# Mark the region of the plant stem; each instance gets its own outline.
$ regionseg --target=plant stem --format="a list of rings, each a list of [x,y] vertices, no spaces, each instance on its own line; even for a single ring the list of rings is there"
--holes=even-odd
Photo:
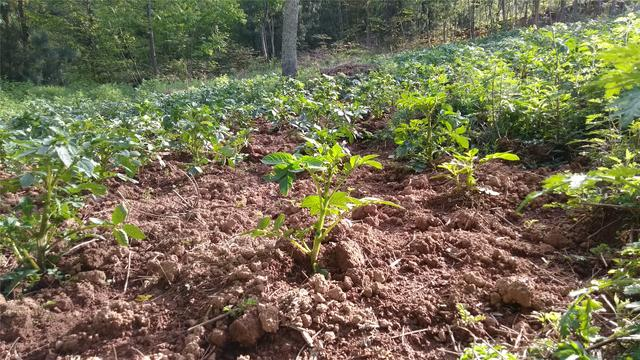
[[[39,230],[36,236],[36,252],[38,269],[43,271],[46,267],[47,238],[48,234],[50,217],[50,207],[52,198],[53,184],[56,179],[54,176],[50,164],[47,168],[47,174],[45,180],[45,197],[41,213],[41,218]]]

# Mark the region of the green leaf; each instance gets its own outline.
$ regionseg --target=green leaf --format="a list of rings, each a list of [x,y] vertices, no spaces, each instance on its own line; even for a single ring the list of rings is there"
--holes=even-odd
[[[506,152],[498,152],[500,153],[495,153],[486,155],[483,160],[486,161],[494,160],[495,159],[499,159],[509,161],[518,161],[521,159],[515,154],[514,154]]]
[[[92,217],[89,218],[89,223],[93,225],[104,225],[105,223],[105,221],[104,220]]]
[[[36,179],[33,173],[27,173],[22,176],[19,178],[20,185],[23,189],[27,188],[33,185]]]
[[[128,214],[128,210],[125,205],[121,202],[114,210],[111,217],[113,225],[117,225],[122,223],[125,221]]]
[[[268,165],[273,165],[288,164],[295,160],[293,156],[291,154],[283,152],[275,152],[277,153],[273,153],[266,156],[262,159],[262,163]]]
[[[257,229],[262,230],[266,229],[269,225],[271,222],[271,218],[267,216],[260,219],[257,225]]]
[[[321,198],[317,195],[309,195],[304,198],[301,204],[301,207],[309,210],[311,215],[314,216],[320,214],[322,207]]]
[[[124,224],[123,226],[123,230],[125,231],[129,238],[135,239],[138,240],[144,240],[146,236],[145,235],[143,231],[137,226],[133,224]]]
[[[68,147],[64,146],[56,146],[55,149],[56,153],[58,157],[63,163],[66,168],[69,168],[73,163],[72,157]]]
[[[532,201],[541,196],[546,194],[548,192],[544,191],[538,191],[530,193],[526,196],[524,200],[520,203],[516,210],[517,213],[521,213],[523,209],[529,205]]]
[[[277,218],[275,219],[274,224],[273,226],[274,230],[278,230],[284,225],[285,219],[285,215],[283,214],[279,214]]]
[[[113,232],[112,232],[117,244],[124,247],[128,247],[129,245],[129,241],[127,233],[122,229],[114,229]]]
[[[68,190],[71,194],[75,194],[79,193],[83,191],[88,191],[95,195],[102,196],[106,194],[107,192],[107,187],[103,185],[95,183],[85,183],[69,188]]]
[[[360,202],[360,206],[363,206],[371,204],[376,204],[385,205],[397,208],[403,208],[403,207],[390,201],[388,201],[373,197],[364,197],[366,198],[356,199]]]
[[[629,285],[624,288],[624,294],[628,296],[635,296],[640,295],[640,283],[634,283],[636,284]]]

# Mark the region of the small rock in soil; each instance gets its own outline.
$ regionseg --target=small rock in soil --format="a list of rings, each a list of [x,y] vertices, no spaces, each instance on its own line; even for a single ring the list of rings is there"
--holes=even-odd
[[[332,288],[328,290],[326,294],[330,299],[335,300],[339,302],[343,302],[346,301],[346,295],[342,289],[338,287],[332,287]]]
[[[362,220],[367,217],[372,217],[376,215],[377,213],[377,209],[375,205],[368,205],[363,207],[357,208],[352,212],[352,219],[355,220]]]
[[[329,289],[329,284],[328,282],[322,274],[315,274],[310,278],[309,282],[316,293],[321,294],[321,295],[326,293]]]
[[[543,242],[552,246],[557,249],[560,249],[568,247],[572,244],[571,240],[567,238],[567,237],[560,229],[554,228],[548,231],[542,238]]]
[[[421,231],[426,231],[430,229],[431,227],[435,227],[441,225],[441,221],[437,218],[430,214],[426,214],[428,215],[423,215],[416,218],[415,221],[415,228]]]
[[[259,339],[264,333],[259,318],[254,312],[250,312],[237,319],[230,325],[229,330],[231,340],[243,346],[252,346],[256,344]]]
[[[274,333],[278,331],[279,325],[279,311],[277,307],[273,305],[259,304],[258,306],[258,310],[260,322],[263,330],[268,333]]]
[[[13,342],[15,339],[20,337],[25,338],[32,332],[32,310],[27,306],[18,304],[14,300],[0,305],[0,331],[0,339],[9,342]]]
[[[106,275],[104,271],[98,270],[92,270],[90,271],[80,272],[75,276],[75,280],[80,282],[85,281],[92,284],[97,285],[106,285]]]
[[[362,268],[365,264],[365,257],[359,245],[354,241],[350,240],[346,240],[338,243],[335,249],[335,253],[337,264],[341,271],[345,272],[350,269],[355,268],[355,269]]]
[[[228,219],[221,224],[220,226],[220,230],[228,234],[232,234],[238,227],[238,223],[235,219],[231,218],[232,219]]]
[[[170,283],[173,283],[177,278],[181,270],[181,266],[179,262],[167,260],[162,262],[154,261],[149,262],[149,269],[156,275]]]
[[[81,256],[81,264],[84,269],[96,269],[100,268],[104,265],[105,261],[105,255],[104,250],[97,248],[91,248],[84,251]]]
[[[208,339],[210,343],[219,347],[224,347],[227,342],[229,337],[226,331],[221,329],[213,329],[209,335]]]
[[[336,338],[336,336],[334,332],[332,331],[328,331],[324,333],[323,337],[324,341],[328,343],[333,342]]]
[[[342,282],[341,281],[341,286],[343,290],[347,291],[353,288],[353,281],[350,276],[345,276]]]
[[[527,279],[515,276],[499,279],[496,283],[496,288],[502,302],[506,304],[516,304],[526,308],[531,307],[533,295],[533,287]]]

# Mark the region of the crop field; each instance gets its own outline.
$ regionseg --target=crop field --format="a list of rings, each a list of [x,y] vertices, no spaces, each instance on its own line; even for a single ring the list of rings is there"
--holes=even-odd
[[[528,28],[488,37],[375,57],[367,65],[353,63],[291,79],[272,73],[246,77],[222,76],[178,89],[158,82],[84,89],[4,84],[0,94],[0,293],[0,359],[379,359],[640,359],[640,243],[638,239],[640,204],[640,17],[632,12],[620,17]]]

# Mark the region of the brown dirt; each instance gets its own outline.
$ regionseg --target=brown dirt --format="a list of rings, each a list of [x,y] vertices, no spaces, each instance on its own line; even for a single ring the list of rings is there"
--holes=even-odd
[[[249,161],[235,169],[209,165],[194,187],[181,169],[185,164],[169,159],[165,168],[156,163],[146,166],[138,177],[140,184],[114,183],[109,197],[89,204],[85,215],[107,218],[112,208],[124,198],[131,210],[131,221],[146,231],[147,240],[134,242],[129,250],[117,247],[112,241],[95,242],[69,254],[59,264],[70,280],[54,281],[49,286],[5,302],[0,299],[0,354],[12,354],[21,359],[52,359],[75,355],[141,360],[144,354],[154,359],[233,359],[245,354],[255,359],[309,358],[313,352],[323,359],[454,359],[456,347],[472,340],[469,333],[456,325],[456,303],[463,303],[472,314],[485,313],[488,319],[473,327],[474,335],[511,343],[520,335],[524,346],[535,337],[536,322],[527,316],[533,310],[559,309],[568,302],[567,293],[578,286],[582,276],[559,250],[584,240],[584,233],[558,211],[535,208],[522,217],[512,211],[550,170],[540,169],[533,171],[500,163],[487,164],[479,169],[479,183],[501,193],[497,196],[455,193],[451,184],[429,178],[434,174],[412,174],[388,160],[384,171],[360,170],[349,184],[356,196],[376,196],[397,202],[405,209],[371,206],[354,213],[351,226],[337,229],[323,248],[321,264],[330,271],[330,280],[310,273],[305,259],[290,256],[292,249],[285,242],[243,237],[242,232],[253,228],[261,215],[287,214],[289,226],[309,223],[310,217],[294,205],[312,188],[309,180],[299,180],[290,199],[279,196],[277,186],[262,179],[269,169],[257,161],[263,154],[296,146],[291,139],[264,131],[254,136]],[[245,307],[243,316],[223,316],[227,306]],[[192,326],[218,316],[218,320],[188,332]],[[377,152],[386,160],[388,151],[368,148],[356,151]],[[246,299],[258,300],[255,307]],[[123,292],[128,273],[128,289]]]

